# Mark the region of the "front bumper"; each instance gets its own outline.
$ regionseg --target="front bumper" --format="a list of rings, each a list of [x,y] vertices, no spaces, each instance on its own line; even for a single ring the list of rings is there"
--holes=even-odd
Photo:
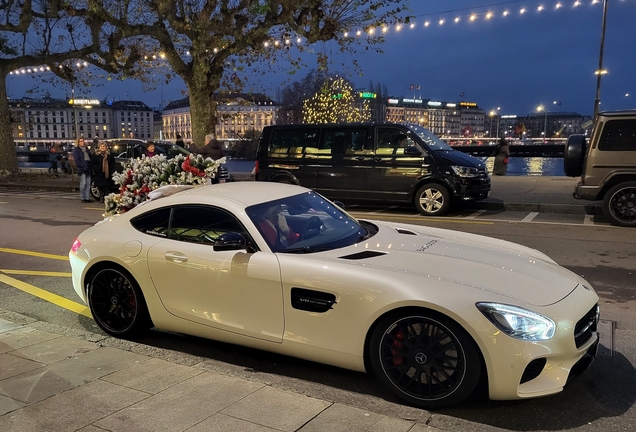
[[[481,177],[479,178],[458,178],[454,183],[454,195],[457,199],[466,201],[473,200],[479,200],[484,199],[490,196],[491,188],[491,184],[490,177]]]

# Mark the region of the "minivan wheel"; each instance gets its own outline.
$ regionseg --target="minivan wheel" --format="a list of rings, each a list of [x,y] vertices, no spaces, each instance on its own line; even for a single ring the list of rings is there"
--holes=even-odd
[[[610,220],[612,224],[627,227],[636,227],[636,182],[624,182],[615,186],[606,193],[603,202],[603,212]]]
[[[451,203],[450,194],[447,188],[437,183],[429,183],[421,187],[415,195],[414,202],[416,208],[418,212],[426,216],[440,216],[444,214],[449,210]]]

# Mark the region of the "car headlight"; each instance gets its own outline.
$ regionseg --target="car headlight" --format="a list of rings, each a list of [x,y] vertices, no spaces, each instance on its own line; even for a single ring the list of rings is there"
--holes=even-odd
[[[475,305],[499,330],[512,337],[520,340],[533,341],[549,340],[554,336],[555,328],[555,323],[552,319],[537,313],[522,308],[509,305],[493,303],[480,303]]]
[[[452,166],[452,168],[456,175],[460,176],[461,177],[475,177],[479,176],[479,170],[476,168],[461,166]]]

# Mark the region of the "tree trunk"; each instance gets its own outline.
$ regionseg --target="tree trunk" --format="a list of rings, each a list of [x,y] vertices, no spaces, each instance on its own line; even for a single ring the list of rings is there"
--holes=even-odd
[[[216,102],[214,101],[213,94],[215,89],[211,89],[207,84],[199,85],[191,83],[188,86],[190,105],[190,111],[192,131],[193,142],[199,147],[203,146],[205,142],[205,136],[216,131],[217,114],[216,109]]]
[[[11,118],[6,87],[6,77],[7,73],[4,69],[0,69],[0,177],[19,172],[16,150],[13,139],[13,134]]]

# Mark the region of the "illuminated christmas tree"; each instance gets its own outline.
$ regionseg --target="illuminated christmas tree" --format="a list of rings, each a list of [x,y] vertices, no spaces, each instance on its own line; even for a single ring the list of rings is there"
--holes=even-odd
[[[348,81],[340,77],[335,77],[327,79],[319,91],[311,98],[304,101],[303,108],[303,119],[304,123],[348,123],[366,121],[370,119],[370,110],[368,101],[360,101],[356,100],[352,86]]]

